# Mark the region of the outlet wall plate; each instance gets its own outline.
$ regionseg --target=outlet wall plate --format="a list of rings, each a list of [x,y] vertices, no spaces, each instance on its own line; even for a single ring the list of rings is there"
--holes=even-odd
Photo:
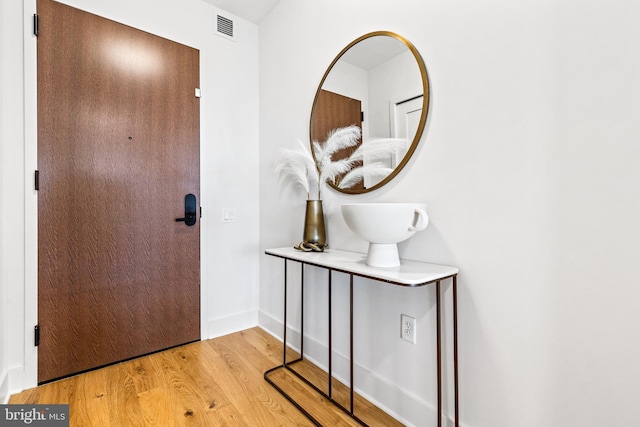
[[[401,313],[401,338],[416,345],[416,319],[410,316]]]

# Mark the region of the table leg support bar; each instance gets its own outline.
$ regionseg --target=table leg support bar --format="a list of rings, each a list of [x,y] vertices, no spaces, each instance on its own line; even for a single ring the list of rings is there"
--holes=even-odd
[[[300,376],[299,374],[290,368],[286,365],[284,366],[277,366],[269,370],[264,373],[264,379],[282,395],[300,411],[306,417],[312,422],[315,426],[322,427],[323,425],[298,403],[285,391],[269,378],[269,376],[271,373],[281,369],[286,369],[295,374],[306,382],[308,383],[308,381]],[[303,359],[298,359],[290,363],[294,363]],[[312,387],[314,386],[310,384]]]

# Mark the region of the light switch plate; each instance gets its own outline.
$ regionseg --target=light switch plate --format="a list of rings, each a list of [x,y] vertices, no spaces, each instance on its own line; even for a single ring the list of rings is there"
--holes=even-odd
[[[223,223],[227,223],[236,222],[236,210],[233,208],[223,208],[222,213],[222,221]]]

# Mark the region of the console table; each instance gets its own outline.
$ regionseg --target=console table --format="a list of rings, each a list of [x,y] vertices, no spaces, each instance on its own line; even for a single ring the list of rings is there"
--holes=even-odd
[[[353,301],[353,277],[356,276],[400,286],[413,287],[435,284],[436,301],[437,401],[437,426],[442,427],[442,397],[441,322],[441,282],[449,278],[452,282],[453,322],[454,405],[455,409],[455,426],[459,427],[458,390],[457,295],[457,279],[458,269],[454,267],[411,261],[402,260],[402,266],[391,268],[379,268],[367,266],[365,262],[366,254],[329,249],[324,252],[304,252],[287,247],[265,250],[266,254],[284,259],[284,311],[283,360],[282,364],[270,369],[264,373],[264,378],[317,426],[323,425],[316,419],[287,393],[269,378],[270,374],[281,369],[287,369],[363,426],[368,425],[354,414]],[[301,262],[301,286],[304,286],[304,265],[309,265],[329,270],[328,280],[329,297],[331,301],[331,279],[333,270],[350,275],[350,403],[348,408],[332,398],[332,359],[331,304],[329,302],[329,327],[328,392],[327,394],[290,366],[304,359],[304,321],[302,320],[300,358],[287,362],[287,261]],[[304,307],[302,292],[301,301],[302,319]]]

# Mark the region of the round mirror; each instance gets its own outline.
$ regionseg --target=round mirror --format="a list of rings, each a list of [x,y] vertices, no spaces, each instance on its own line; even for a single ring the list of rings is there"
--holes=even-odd
[[[310,131],[314,156],[314,145],[321,144],[338,130],[355,125],[360,129],[360,137],[357,144],[339,150],[330,157],[332,161],[349,158],[358,149],[366,149],[351,163],[351,167],[361,170],[359,179],[342,180],[344,173],[328,184],[338,191],[350,194],[366,193],[381,187],[393,179],[407,163],[420,140],[426,122],[429,103],[429,85],[425,64],[416,48],[407,40],[395,33],[384,31],[380,31],[367,34],[353,41],[338,54],[325,73],[317,90],[311,114]],[[377,147],[367,151],[367,147]]]

